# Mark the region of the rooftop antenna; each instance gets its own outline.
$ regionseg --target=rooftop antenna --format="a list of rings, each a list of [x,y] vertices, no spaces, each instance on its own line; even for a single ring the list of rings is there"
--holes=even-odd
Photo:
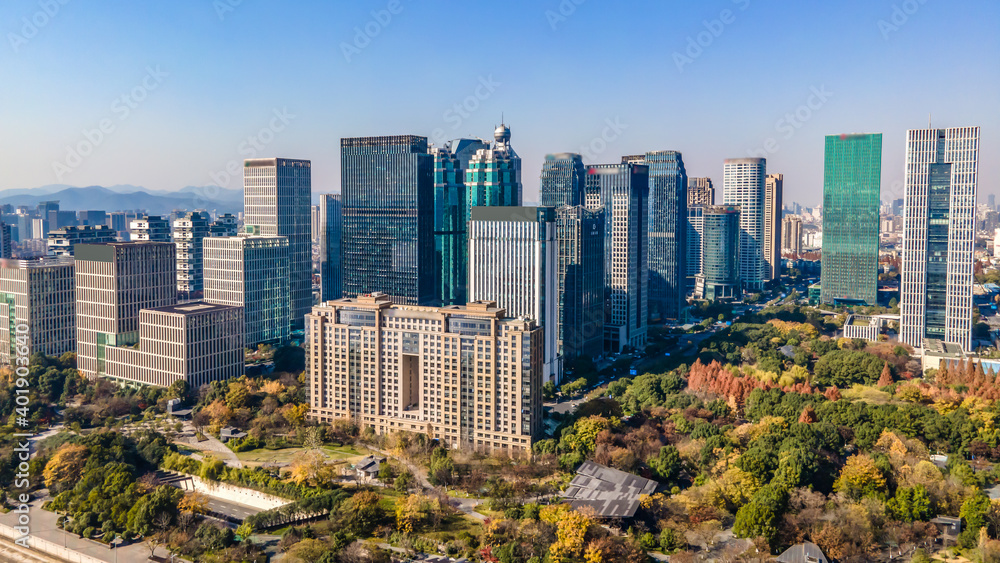
[[[931,114],[929,111],[928,118],[928,127],[929,129],[932,128],[931,121]]]

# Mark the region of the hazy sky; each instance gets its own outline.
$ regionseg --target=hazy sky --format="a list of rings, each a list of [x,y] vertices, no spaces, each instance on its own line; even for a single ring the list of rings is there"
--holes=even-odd
[[[80,0],[5,0],[0,7],[0,126],[0,188],[26,188],[49,184],[131,184],[172,191],[187,185],[227,184],[226,167],[240,173],[243,157],[276,156],[312,159],[314,192],[339,191],[339,139],[346,136],[417,134],[440,140],[463,136],[490,137],[502,114],[512,130],[512,144],[523,159],[525,199],[536,199],[539,171],[546,152],[589,152],[591,163],[618,162],[621,155],[664,149],[681,150],[689,176],[711,176],[721,189],[722,159],[760,153],[768,158],[768,171],[785,173],[785,201],[821,202],[824,134],[883,132],[882,199],[900,198],[906,128],[925,128],[932,113],[934,127],[981,125],[980,195],[1000,192],[1000,4],[994,0],[850,0],[837,2],[740,0],[675,1],[515,0],[505,2],[202,0],[158,2],[84,2]],[[238,174],[227,187],[241,186]]]

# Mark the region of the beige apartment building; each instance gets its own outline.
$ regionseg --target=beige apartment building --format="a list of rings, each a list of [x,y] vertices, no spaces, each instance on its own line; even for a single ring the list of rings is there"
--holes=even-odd
[[[308,369],[310,381],[310,416],[324,423],[348,417],[380,434],[403,431],[424,433],[450,447],[528,455],[534,438],[541,432],[541,403],[543,332],[532,320],[506,318],[505,310],[488,301],[442,307],[394,305],[388,295],[378,293],[326,302],[313,308],[306,321]]]

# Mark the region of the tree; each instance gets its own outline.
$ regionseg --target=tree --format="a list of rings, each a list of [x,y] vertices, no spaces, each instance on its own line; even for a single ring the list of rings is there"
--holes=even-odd
[[[245,542],[250,539],[250,537],[253,533],[253,525],[249,522],[245,521],[236,528],[235,534],[240,537],[240,542]]]
[[[301,373],[305,368],[305,350],[297,346],[284,346],[279,348],[275,351],[273,359],[276,372]]]
[[[676,447],[672,445],[661,446],[658,455],[647,460],[647,464],[653,472],[657,479],[665,483],[671,483],[675,481],[679,473],[681,465],[680,455]]]
[[[178,510],[195,514],[202,514],[206,513],[208,506],[208,497],[202,493],[193,491],[184,495],[184,496],[178,503]]]
[[[930,519],[933,514],[931,500],[927,490],[922,484],[914,487],[899,487],[894,497],[887,502],[886,508],[894,518],[903,522],[925,521]]]
[[[45,485],[51,490],[54,495],[75,485],[83,469],[87,459],[88,451],[86,447],[79,444],[65,443],[59,448],[46,465],[43,474]]]
[[[778,524],[787,504],[788,496],[787,492],[784,488],[773,485],[766,485],[753,495],[749,503],[741,507],[737,512],[734,522],[733,531],[736,536],[749,539],[763,537],[773,548],[778,534]]]
[[[546,381],[543,385],[542,389],[542,393],[543,399],[547,400],[551,400],[555,398],[556,391],[556,387],[553,381]]]
[[[349,501],[344,505],[345,520],[351,532],[359,536],[366,536],[380,524],[385,517],[385,513],[379,503],[381,496],[371,491],[360,491],[353,495]]]
[[[834,489],[844,494],[853,500],[857,500],[865,496],[872,496],[883,499],[887,485],[886,479],[871,457],[860,454],[848,458],[838,478],[834,484]]]
[[[987,517],[991,508],[991,502],[988,496],[980,490],[978,493],[970,497],[963,502],[960,510],[959,515],[965,522],[965,528],[969,530],[978,530],[987,525]]]
[[[890,385],[893,383],[893,379],[891,371],[887,360],[884,365],[879,379],[877,385],[879,387],[885,387]]]

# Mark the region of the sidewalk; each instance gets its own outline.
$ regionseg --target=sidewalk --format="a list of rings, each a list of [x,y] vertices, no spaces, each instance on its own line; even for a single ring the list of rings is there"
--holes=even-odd
[[[42,501],[37,499],[29,503],[29,512],[31,519],[31,536],[49,541],[60,546],[64,545],[69,549],[109,563],[113,563],[115,559],[115,551],[99,543],[83,539],[72,533],[67,533],[55,526],[58,516],[54,513],[41,509]],[[144,543],[140,542],[117,548],[119,562],[147,562],[150,553],[148,547]],[[0,522],[9,526],[16,526],[17,514],[12,511],[6,514],[0,514]],[[158,548],[155,554],[169,560],[170,554],[164,549]]]

